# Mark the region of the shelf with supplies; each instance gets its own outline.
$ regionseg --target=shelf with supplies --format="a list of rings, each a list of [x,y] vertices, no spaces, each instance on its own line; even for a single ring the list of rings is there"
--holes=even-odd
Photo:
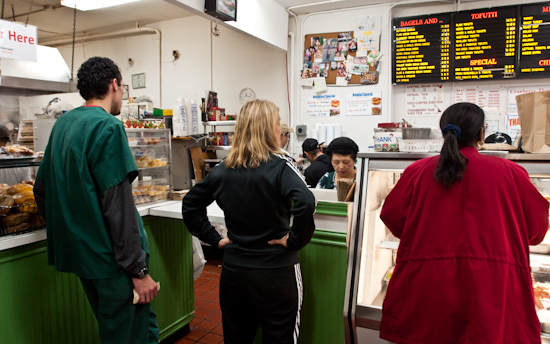
[[[233,126],[236,124],[236,120],[229,120],[227,121],[208,121],[202,122],[203,124],[203,126],[214,126],[212,127],[221,126]]]
[[[153,102],[139,102],[137,103],[126,103],[122,104],[121,111],[121,119],[126,120],[135,120],[144,118],[145,111],[153,111]]]
[[[171,191],[171,134],[169,129],[126,129],[129,145],[135,160],[139,173],[132,186],[132,192],[135,204],[141,204],[170,199]]]
[[[220,132],[216,131],[216,127],[221,126],[233,126],[236,124],[236,120],[229,120],[227,121],[204,121],[203,125],[205,129],[206,139],[206,145],[205,149],[214,151],[219,150],[227,151],[231,149],[231,145],[233,141],[234,132]],[[205,128],[209,126],[212,127],[213,131],[207,133]]]
[[[209,145],[205,147],[206,150],[219,151],[217,150],[228,151],[231,149],[231,146],[221,146]]]

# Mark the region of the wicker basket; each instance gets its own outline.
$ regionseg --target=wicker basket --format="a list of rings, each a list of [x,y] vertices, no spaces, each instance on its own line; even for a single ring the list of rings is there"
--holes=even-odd
[[[31,231],[44,228],[45,226],[45,222],[38,212],[38,209],[36,203],[27,204],[10,206],[0,206],[0,236]]]

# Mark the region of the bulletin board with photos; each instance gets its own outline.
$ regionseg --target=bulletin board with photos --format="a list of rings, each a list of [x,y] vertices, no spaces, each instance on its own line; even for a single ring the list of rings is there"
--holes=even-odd
[[[328,33],[310,34],[305,36],[304,45],[303,64],[301,70],[301,79],[320,77],[325,77],[326,84],[337,84],[337,78],[345,78],[348,84],[378,84],[378,65],[379,51],[369,52],[368,56],[364,56],[358,57],[357,51],[358,43],[356,38],[354,38],[354,32],[338,32],[336,33]]]

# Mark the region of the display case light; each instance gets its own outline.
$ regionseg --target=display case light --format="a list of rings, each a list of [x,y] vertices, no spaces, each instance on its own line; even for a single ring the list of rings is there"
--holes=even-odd
[[[61,0],[61,5],[68,7],[75,8],[83,11],[92,10],[109,7],[125,4],[140,0]]]

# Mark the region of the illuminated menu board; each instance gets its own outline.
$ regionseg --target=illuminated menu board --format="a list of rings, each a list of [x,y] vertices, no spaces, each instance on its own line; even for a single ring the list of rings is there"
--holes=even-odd
[[[521,7],[521,24],[520,33],[521,37],[519,66],[520,76],[525,77],[550,77],[550,3],[531,5]]]
[[[472,11],[456,12],[454,18],[454,37],[455,55],[453,63],[455,80],[479,80],[509,78],[515,76],[516,54],[516,38],[517,26],[516,21],[517,7],[505,7]]]
[[[450,77],[450,67],[449,63],[450,55],[450,14],[441,14],[437,15],[433,15],[394,19],[393,24],[394,33],[393,50],[393,83],[424,83],[448,81]]]

